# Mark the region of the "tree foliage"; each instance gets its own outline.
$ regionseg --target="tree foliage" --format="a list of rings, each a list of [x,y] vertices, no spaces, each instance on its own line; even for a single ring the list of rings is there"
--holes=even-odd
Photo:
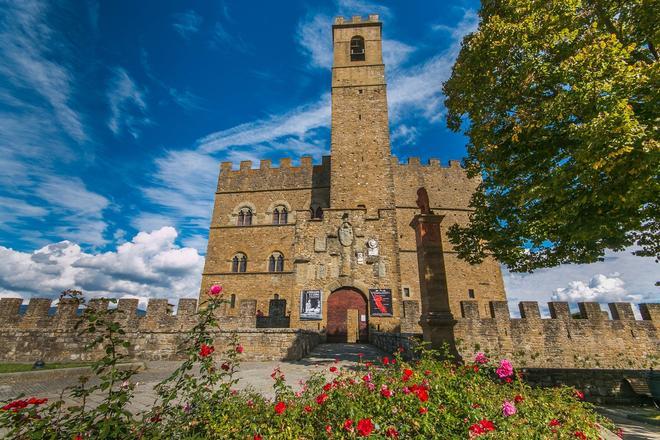
[[[658,50],[660,1],[648,0],[482,0],[479,29],[465,38],[450,79],[445,84],[448,128],[466,133],[469,140],[465,165],[470,176],[481,176],[481,184],[471,203],[474,209],[469,226],[452,226],[449,236],[461,257],[475,264],[491,253],[515,272],[572,262],[588,263],[600,260],[606,249],[621,250],[635,244],[639,255],[660,256],[659,184],[660,152],[658,134],[660,112]]]

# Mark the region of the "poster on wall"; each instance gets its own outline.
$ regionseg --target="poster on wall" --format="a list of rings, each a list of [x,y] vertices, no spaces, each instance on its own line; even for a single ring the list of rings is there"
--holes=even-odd
[[[369,289],[370,309],[370,316],[393,316],[392,299],[392,293],[391,289]]]
[[[307,320],[322,320],[322,290],[304,290],[301,292],[300,305],[300,319]]]

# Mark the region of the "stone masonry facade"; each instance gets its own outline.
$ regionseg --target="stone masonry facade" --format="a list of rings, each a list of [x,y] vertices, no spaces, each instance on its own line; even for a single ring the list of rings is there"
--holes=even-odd
[[[256,301],[259,313],[268,316],[274,299],[285,305],[283,312],[291,328],[324,331],[328,326],[328,298],[346,288],[360,291],[366,303],[368,313],[360,313],[357,318],[372,331],[419,332],[419,307],[403,307],[403,301],[420,302],[419,272],[414,231],[410,224],[417,212],[416,192],[419,187],[427,187],[432,208],[445,216],[447,224],[468,222],[470,198],[479,182],[469,178],[456,160],[443,168],[436,159],[423,166],[415,157],[403,163],[391,155],[385,74],[382,56],[382,23],[373,15],[364,20],[360,16],[348,20],[337,18],[333,27],[334,62],[332,71],[331,154],[315,164],[311,157],[302,157],[296,167],[290,159],[281,159],[278,167],[263,159],[257,169],[250,161],[241,162],[237,170],[228,162],[221,164],[210,230],[207,254],[200,295],[202,300],[211,285],[218,282],[233,299],[225,311],[229,317],[239,314],[238,302],[245,299]],[[491,301],[506,300],[499,265],[492,260],[473,266],[457,258],[445,236],[445,260],[451,307],[455,314],[460,314],[460,300],[474,300],[485,314]],[[320,291],[321,310],[314,320],[301,315],[301,298],[304,291]],[[369,300],[371,289],[391,291],[391,316],[375,313]],[[348,310],[331,310],[331,316],[348,316]],[[280,255],[284,261],[281,267],[273,263]],[[244,269],[239,261],[244,257],[246,261]]]

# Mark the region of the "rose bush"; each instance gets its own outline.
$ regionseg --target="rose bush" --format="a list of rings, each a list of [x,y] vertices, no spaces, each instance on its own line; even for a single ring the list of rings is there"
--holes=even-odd
[[[594,412],[578,390],[565,387],[546,389],[531,388],[521,378],[510,361],[505,359],[490,359],[482,353],[463,364],[455,363],[444,354],[421,347],[419,361],[405,362],[399,352],[379,360],[361,360],[356,367],[344,368],[335,362],[324,372],[315,374],[297,390],[288,385],[281,371],[275,368],[272,375],[275,398],[271,401],[254,391],[234,391],[240,355],[244,350],[235,337],[224,352],[217,351],[211,334],[218,326],[214,312],[222,302],[222,289],[215,288],[206,303],[200,308],[198,324],[190,333],[184,347],[187,358],[172,375],[156,387],[158,397],[150,409],[133,415],[125,409],[134,394],[133,371],[119,371],[116,364],[122,356],[122,330],[115,326],[111,315],[118,310],[86,311],[80,331],[100,334],[94,341],[106,347],[106,356],[95,366],[101,386],[86,387],[84,382],[68,391],[71,396],[83,401],[82,405],[66,407],[63,400],[51,402],[34,397],[3,402],[0,411],[0,428],[9,439],[96,439],[125,438],[148,439],[353,439],[357,438],[398,439],[599,439],[601,427],[613,429],[611,423]],[[92,408],[83,402],[93,392],[106,394],[105,401]]]

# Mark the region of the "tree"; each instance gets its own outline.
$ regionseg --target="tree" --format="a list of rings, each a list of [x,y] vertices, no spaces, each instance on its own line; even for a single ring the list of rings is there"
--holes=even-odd
[[[660,35],[657,12],[660,6],[659,0],[482,0],[479,30],[465,37],[450,79],[444,84],[448,128],[465,133],[469,139],[464,164],[470,177],[481,177],[480,187],[471,200],[473,211],[469,225],[452,227],[448,233],[460,257],[476,264],[490,253],[514,271],[525,271],[567,263],[588,263],[601,260],[606,249],[620,250],[636,244],[636,255],[660,256],[659,184],[660,150],[658,136],[660,116],[660,73],[657,48]]]

